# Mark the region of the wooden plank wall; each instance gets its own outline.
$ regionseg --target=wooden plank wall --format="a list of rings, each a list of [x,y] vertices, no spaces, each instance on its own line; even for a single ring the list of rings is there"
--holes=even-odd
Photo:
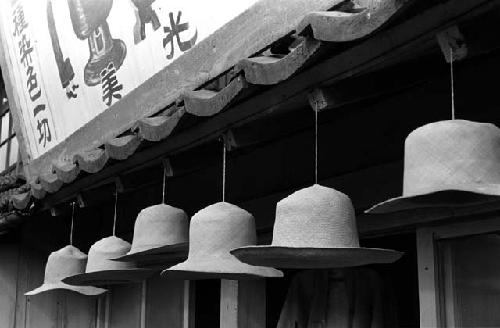
[[[96,297],[88,297],[75,293],[61,290],[48,292],[37,295],[26,297],[24,293],[37,287],[43,282],[44,272],[47,255],[42,253],[13,245],[1,245],[0,250],[0,316],[0,328],[111,328],[115,327],[124,328],[191,328],[193,321],[189,311],[193,300],[185,299],[190,297],[189,288],[190,284],[183,281],[174,281],[163,279],[156,275],[143,284],[118,285],[110,287],[110,292],[106,296]]]

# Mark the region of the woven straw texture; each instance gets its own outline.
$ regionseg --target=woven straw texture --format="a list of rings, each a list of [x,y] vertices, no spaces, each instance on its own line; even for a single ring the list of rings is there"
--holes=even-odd
[[[405,152],[403,186],[403,195],[378,204],[367,211],[369,213],[383,213],[427,207],[439,207],[464,206],[497,200],[500,195],[500,130],[495,125],[487,123],[480,123],[463,120],[449,120],[431,123],[421,127],[409,134],[405,142]]]
[[[63,283],[62,279],[72,275],[80,274],[84,272],[87,260],[87,256],[75,247],[70,245],[50,254],[46,265],[43,285],[31,291],[26,293],[26,295],[35,295],[46,291],[58,289],[64,289],[77,292],[84,295],[98,295],[107,291],[104,289],[92,287],[81,287],[73,286]]]
[[[135,223],[133,240],[131,249],[128,255],[146,251],[161,247],[179,244],[188,242],[189,226],[188,218],[186,214],[183,210],[164,204],[159,204],[143,209],[139,214]]]
[[[230,249],[256,243],[255,223],[253,216],[246,211],[234,205],[224,202],[220,202],[205,208],[196,213],[191,220],[189,239],[189,255],[186,261],[163,271],[162,274],[168,278],[183,279],[249,279],[261,277],[282,277],[283,275],[280,271],[270,268],[252,266],[239,261],[229,253]]]
[[[124,255],[131,249],[131,244],[115,236],[111,236],[100,240],[93,244],[90,249],[85,273],[71,276],[64,279],[63,282],[73,285],[93,285],[95,286],[122,283],[135,282],[144,279],[154,272],[152,270],[144,269],[137,269],[132,262],[124,262],[114,261],[113,259]]]
[[[388,263],[393,262],[401,257],[402,253],[396,251],[384,249],[360,248],[354,211],[351,201],[348,196],[334,189],[316,185],[312,186],[298,191],[280,201],[277,205],[272,244],[267,246],[250,246],[237,248],[230,252],[242,261],[254,265],[262,265],[283,268],[328,268],[358,266],[373,263]]]

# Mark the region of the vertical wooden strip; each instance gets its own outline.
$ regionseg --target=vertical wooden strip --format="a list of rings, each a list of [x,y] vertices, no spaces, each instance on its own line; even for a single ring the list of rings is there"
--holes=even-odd
[[[221,288],[220,311],[220,328],[234,328],[238,327],[238,281],[232,280],[221,280]]]
[[[443,254],[443,269],[444,275],[443,279],[444,289],[444,298],[446,327],[456,327],[455,310],[455,299],[454,284],[455,278],[454,278],[453,255],[453,251],[451,246],[449,243],[445,243],[442,248]]]
[[[240,281],[238,291],[238,328],[266,328],[266,279],[258,279],[260,280],[246,281]]]
[[[186,279],[183,288],[183,323],[182,328],[195,328],[195,284]]]
[[[434,242],[434,235],[432,231],[426,228],[417,229],[417,245],[418,267],[419,292],[420,310],[420,327],[438,327],[438,313],[436,291],[437,286],[436,281]]]
[[[140,315],[141,317],[140,328],[145,328],[146,326],[146,315],[147,291],[148,283],[146,280],[142,282],[141,299],[141,311]]]
[[[15,327],[16,315],[16,310],[17,288],[19,252],[17,246],[3,245],[0,251],[0,264],[1,262],[0,271],[0,327],[13,328]]]

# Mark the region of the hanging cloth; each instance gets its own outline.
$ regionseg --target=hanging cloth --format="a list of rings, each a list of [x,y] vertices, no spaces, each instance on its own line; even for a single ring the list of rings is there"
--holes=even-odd
[[[385,327],[384,322],[384,299],[381,279],[373,270],[365,268],[355,269],[327,270],[314,270],[298,273],[294,278],[289,289],[280,317],[277,328],[380,328]]]

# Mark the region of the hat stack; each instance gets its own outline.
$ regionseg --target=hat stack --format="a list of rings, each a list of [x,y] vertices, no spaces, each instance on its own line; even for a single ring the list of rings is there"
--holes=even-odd
[[[403,183],[403,195],[383,202],[369,209],[366,213],[385,213],[426,208],[460,207],[500,200],[500,129],[492,124],[475,122],[463,120],[447,120],[428,124],[417,129],[410,133],[405,142],[404,174]]]
[[[131,249],[131,244],[115,236],[111,236],[100,240],[91,246],[89,251],[88,260],[85,272],[65,278],[63,281],[71,285],[81,286],[90,285],[96,286],[127,283],[138,282],[144,280],[155,272],[149,269],[142,269],[136,268],[134,263],[128,262],[120,262],[112,260],[124,255]]]
[[[396,261],[402,256],[401,252],[385,249],[360,247],[357,230],[354,210],[350,198],[346,195],[334,189],[316,185],[298,191],[277,203],[272,244],[263,246],[247,246],[234,249],[230,252],[243,262],[253,265],[260,265],[281,268],[328,268],[351,267],[377,263],[390,263]]]
[[[143,209],[139,214],[135,222],[133,239],[130,251],[123,256],[116,259],[118,261],[142,263],[161,262],[165,262],[174,261],[178,262],[186,259],[188,250],[189,226],[189,221],[187,215],[183,210],[164,204],[159,204]]]
[[[69,245],[49,255],[45,270],[44,283],[39,287],[25,294],[25,295],[29,296],[52,290],[62,289],[76,292],[84,295],[91,296],[99,295],[105,293],[105,289],[87,286],[71,286],[61,281],[67,277],[83,273],[85,271],[85,267],[87,260],[87,256],[75,247]]]
[[[192,217],[189,232],[189,253],[186,261],[163,271],[162,275],[170,278],[190,280],[203,279],[222,279],[237,280],[270,277],[283,277],[282,272],[272,268],[249,265],[241,262],[230,253],[231,249],[257,243],[254,217],[246,211],[234,205],[224,202],[220,202],[202,209]]]

